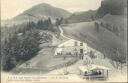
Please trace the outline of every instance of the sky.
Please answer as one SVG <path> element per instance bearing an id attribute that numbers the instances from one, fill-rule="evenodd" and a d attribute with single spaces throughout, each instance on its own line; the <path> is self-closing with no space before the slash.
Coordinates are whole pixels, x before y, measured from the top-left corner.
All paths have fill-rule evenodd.
<path id="1" fill-rule="evenodd" d="M 30 8 L 35 5 L 42 3 L 47 3 L 53 6 L 64 9 L 70 12 L 74 12 L 85 11 L 92 9 L 90 10 L 94 10 L 100 7 L 100 4 L 102 0 L 1 0 L 1 19 L 11 19 L 11 18 L 16 16 L 26 10 Z"/>

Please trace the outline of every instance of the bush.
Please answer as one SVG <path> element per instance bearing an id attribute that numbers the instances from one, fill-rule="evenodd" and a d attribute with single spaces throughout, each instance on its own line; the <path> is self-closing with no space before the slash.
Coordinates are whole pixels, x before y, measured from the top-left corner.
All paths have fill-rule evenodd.
<path id="1" fill-rule="evenodd" d="M 109 54 L 108 58 L 109 58 L 113 61 L 117 63 L 115 64 L 117 68 L 121 65 L 119 64 L 123 64 L 126 63 L 126 55 L 120 52 L 122 50 L 117 48 L 116 48 L 113 48 L 109 49 Z"/>

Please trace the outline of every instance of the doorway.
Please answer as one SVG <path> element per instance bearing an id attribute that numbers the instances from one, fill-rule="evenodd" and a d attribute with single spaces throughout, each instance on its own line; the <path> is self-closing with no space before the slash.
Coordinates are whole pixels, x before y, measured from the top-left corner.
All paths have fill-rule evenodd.
<path id="1" fill-rule="evenodd" d="M 80 54 L 83 54 L 83 49 L 80 49 Z"/>

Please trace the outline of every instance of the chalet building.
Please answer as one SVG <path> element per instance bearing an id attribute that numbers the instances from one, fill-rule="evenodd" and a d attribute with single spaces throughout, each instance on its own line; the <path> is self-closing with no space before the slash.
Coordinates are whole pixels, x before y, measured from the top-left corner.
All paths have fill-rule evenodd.
<path id="1" fill-rule="evenodd" d="M 79 41 L 77 40 L 71 39 L 61 44 L 57 47 L 55 51 L 55 55 L 76 55 L 85 54 L 87 52 L 88 48 L 87 49 L 87 44 Z"/>

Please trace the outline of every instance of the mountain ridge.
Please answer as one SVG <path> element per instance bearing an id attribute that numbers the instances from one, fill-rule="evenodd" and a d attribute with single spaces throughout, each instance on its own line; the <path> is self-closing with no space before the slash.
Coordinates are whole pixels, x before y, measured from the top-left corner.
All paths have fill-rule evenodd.
<path id="1" fill-rule="evenodd" d="M 49 17 L 54 20 L 57 18 L 64 17 L 62 18 L 66 18 L 71 15 L 71 13 L 63 9 L 55 7 L 46 3 L 42 3 L 38 4 L 32 7 L 27 10 L 26 10 L 22 13 L 12 18 L 13 19 L 5 20 L 2 22 L 2 25 L 8 24 L 6 25 L 10 25 L 17 24 L 15 25 L 30 21 L 34 21 L 35 23 L 35 21 L 47 19 Z"/>
<path id="2" fill-rule="evenodd" d="M 87 22 L 92 21 L 92 16 L 95 17 L 95 15 L 97 11 L 98 10 L 87 10 L 89 11 L 76 12 L 71 15 L 71 16 L 67 18 L 68 22 L 71 23 L 83 22 Z"/>
<path id="3" fill-rule="evenodd" d="M 13 18 L 13 19 L 17 19 L 15 20 L 19 19 L 19 16 L 25 15 L 26 16 L 28 14 L 32 14 L 34 16 L 41 17 L 46 16 L 54 18 L 54 19 L 58 17 L 64 17 L 64 18 L 69 16 L 71 13 L 63 9 L 52 6 L 46 3 L 43 3 L 36 5 L 29 9 L 25 11 L 21 14 Z"/>

